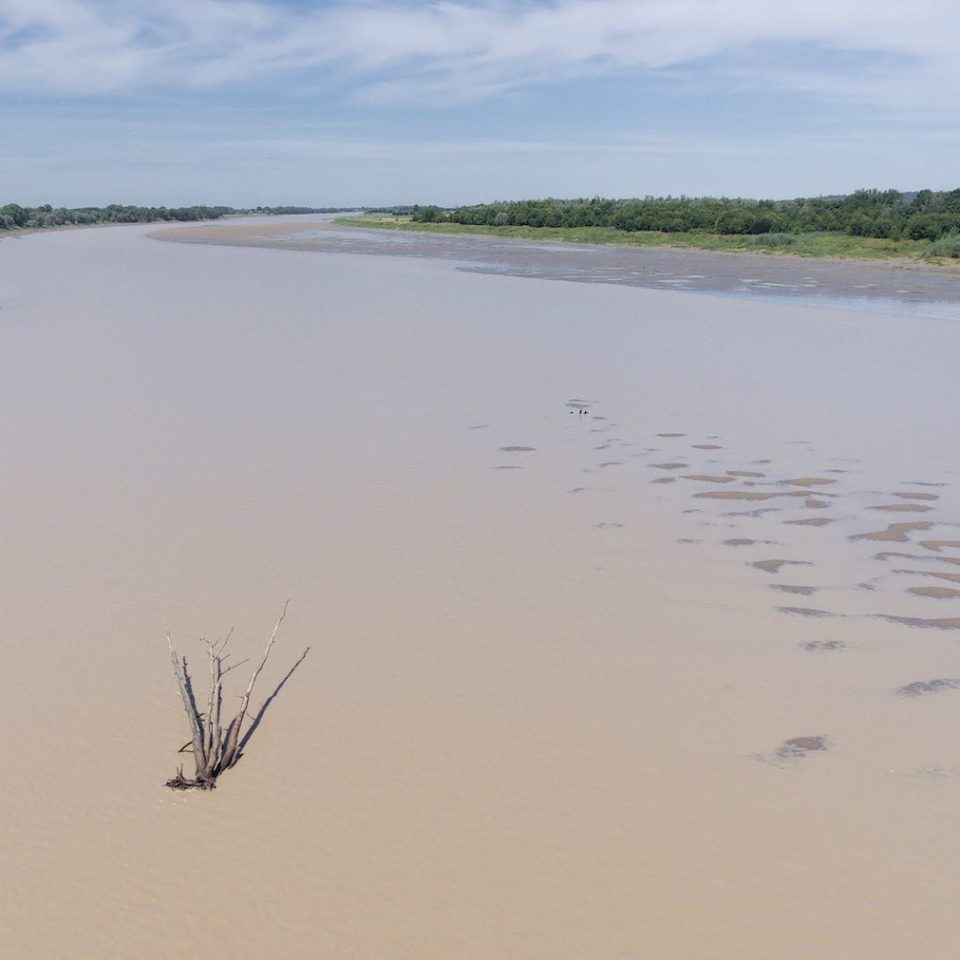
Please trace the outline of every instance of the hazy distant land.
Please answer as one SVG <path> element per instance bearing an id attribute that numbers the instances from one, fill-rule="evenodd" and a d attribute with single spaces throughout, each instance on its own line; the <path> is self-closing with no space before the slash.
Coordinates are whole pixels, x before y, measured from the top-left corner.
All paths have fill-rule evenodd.
<path id="1" fill-rule="evenodd" d="M 110 223 L 188 222 L 242 216 L 347 213 L 339 222 L 345 225 L 421 232 L 493 235 L 506 239 L 558 240 L 577 243 L 640 246 L 663 246 L 731 252 L 784 253 L 809 257 L 837 257 L 953 266 L 960 258 L 960 188 L 950 191 L 921 190 L 905 193 L 894 190 L 861 189 L 847 195 L 780 200 L 698 197 L 593 198 L 504 201 L 448 208 L 420 204 L 379 208 L 361 207 L 260 206 L 253 208 L 198 205 L 176 208 L 111 204 L 104 207 L 56 208 L 49 204 L 27 208 L 14 203 L 0 207 L 0 232 Z"/>
<path id="2" fill-rule="evenodd" d="M 55 207 L 48 203 L 33 207 L 12 203 L 0 206 L 0 233 L 11 231 L 31 231 L 78 226 L 165 222 L 186 222 L 219 219 L 232 216 L 314 214 L 353 211 L 357 208 L 330 207 L 324 208 L 291 206 L 259 207 L 244 209 L 218 205 L 196 205 L 177 207 L 110 204 L 105 206 Z"/>

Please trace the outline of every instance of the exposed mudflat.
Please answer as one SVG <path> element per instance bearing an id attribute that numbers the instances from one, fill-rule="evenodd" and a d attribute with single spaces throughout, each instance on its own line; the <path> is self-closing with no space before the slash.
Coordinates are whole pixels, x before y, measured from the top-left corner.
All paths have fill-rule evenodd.
<path id="1" fill-rule="evenodd" d="M 155 233 L 159 239 L 279 248 L 317 252 L 409 257 L 458 261 L 459 269 L 525 277 L 646 287 L 652 289 L 729 294 L 757 299 L 769 299 L 938 316 L 949 316 L 958 298 L 959 272 L 914 264 L 894 266 L 853 260 L 843 261 L 789 256 L 690 250 L 665 247 L 629 247 L 577 244 L 553 241 L 506 240 L 489 236 L 448 235 L 340 226 L 331 222 L 331 216 L 313 218 L 303 216 L 233 221 L 164 229 Z"/>

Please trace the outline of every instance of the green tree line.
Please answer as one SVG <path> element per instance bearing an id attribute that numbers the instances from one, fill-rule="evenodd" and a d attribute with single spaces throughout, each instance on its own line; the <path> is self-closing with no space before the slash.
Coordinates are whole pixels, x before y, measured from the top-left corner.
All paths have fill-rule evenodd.
<path id="1" fill-rule="evenodd" d="M 592 198 L 507 201 L 448 209 L 432 206 L 413 207 L 411 219 L 421 222 L 448 222 L 494 226 L 569 227 L 601 226 L 628 231 L 651 231 L 674 233 L 701 231 L 723 234 L 752 235 L 782 233 L 840 232 L 856 236 L 897 239 L 932 240 L 960 232 L 960 189 L 936 192 L 926 189 L 907 194 L 892 190 L 862 189 L 845 196 L 771 200 L 678 196 L 619 199 Z"/>
<path id="2" fill-rule="evenodd" d="M 102 207 L 63 208 L 45 204 L 35 207 L 25 207 L 15 203 L 10 203 L 0 207 L 0 230 L 23 228 L 46 228 L 67 225 L 85 225 L 105 223 L 133 223 L 163 221 L 188 221 L 219 218 L 237 211 L 230 207 L 200 205 L 176 208 L 135 206 L 114 204 Z"/>
<path id="3" fill-rule="evenodd" d="M 252 214 L 263 215 L 286 214 L 308 214 L 342 212 L 345 208 L 325 208 L 281 206 L 240 209 L 227 206 L 196 205 L 187 207 L 154 207 L 113 204 L 103 207 L 63 208 L 45 204 L 35 207 L 25 207 L 15 203 L 0 206 L 0 230 L 49 228 L 67 225 L 85 225 L 115 223 L 137 223 L 189 221 L 218 219 L 229 215 Z"/>

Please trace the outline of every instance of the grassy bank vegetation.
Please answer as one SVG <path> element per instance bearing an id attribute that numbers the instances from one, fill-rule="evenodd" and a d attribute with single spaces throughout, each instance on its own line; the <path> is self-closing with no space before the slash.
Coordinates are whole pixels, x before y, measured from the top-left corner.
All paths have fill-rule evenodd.
<path id="1" fill-rule="evenodd" d="M 815 232 L 796 234 L 725 235 L 703 231 L 672 233 L 653 231 L 624 232 L 610 227 L 547 227 L 466 225 L 447 222 L 417 222 L 406 216 L 380 214 L 339 218 L 336 222 L 345 225 L 431 233 L 499 236 L 504 238 L 565 241 L 574 243 L 609 244 L 644 247 L 662 246 L 735 252 L 782 253 L 815 257 L 846 257 L 877 260 L 958 257 L 960 253 L 960 237 L 946 238 L 935 243 L 928 240 L 898 240 L 856 237 L 834 232 Z"/>
<path id="2" fill-rule="evenodd" d="M 512 237 L 648 246 L 661 245 L 735 251 L 784 252 L 800 255 L 878 259 L 905 258 L 960 259 L 960 189 L 947 192 L 922 190 L 909 195 L 894 191 L 860 190 L 846 196 L 807 198 L 785 201 L 677 197 L 612 200 L 600 198 L 567 200 L 554 199 L 502 202 L 449 209 L 432 206 L 401 208 L 371 216 L 341 221 L 385 228 L 464 233 L 481 233 Z"/>

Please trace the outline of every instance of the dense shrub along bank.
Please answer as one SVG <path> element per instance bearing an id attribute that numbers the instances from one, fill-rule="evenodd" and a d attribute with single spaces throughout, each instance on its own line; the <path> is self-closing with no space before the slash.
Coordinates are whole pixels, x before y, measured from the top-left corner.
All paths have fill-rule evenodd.
<path id="1" fill-rule="evenodd" d="M 14 203 L 0 206 L 0 230 L 49 228 L 67 225 L 86 225 L 112 223 L 137 223 L 189 221 L 218 219 L 228 215 L 240 215 L 311 214 L 337 212 L 356 208 L 321 208 L 288 206 L 260 207 L 245 210 L 226 206 L 197 205 L 177 208 L 136 206 L 113 204 L 104 207 L 56 208 L 48 204 L 35 207 L 24 207 Z"/>
<path id="2" fill-rule="evenodd" d="M 87 225 L 105 223 L 132 223 L 162 221 L 188 221 L 220 218 L 234 212 L 233 208 L 218 206 L 196 206 L 176 208 L 135 206 L 112 204 L 106 207 L 54 208 L 49 203 L 36 207 L 23 207 L 14 203 L 0 207 L 0 230 L 23 228 L 44 228 L 68 225 Z"/>
<path id="3" fill-rule="evenodd" d="M 423 222 L 449 222 L 490 226 L 567 227 L 603 226 L 628 231 L 654 231 L 674 234 L 699 231 L 730 235 L 793 234 L 817 232 L 837 232 L 857 236 L 894 239 L 933 240 L 960 232 L 960 188 L 944 193 L 924 189 L 907 195 L 894 190 L 863 189 L 846 196 L 806 198 L 782 201 L 699 197 L 650 197 L 631 199 L 552 199 L 498 202 L 445 210 L 435 206 L 416 207 L 411 211 L 413 220 Z"/>

